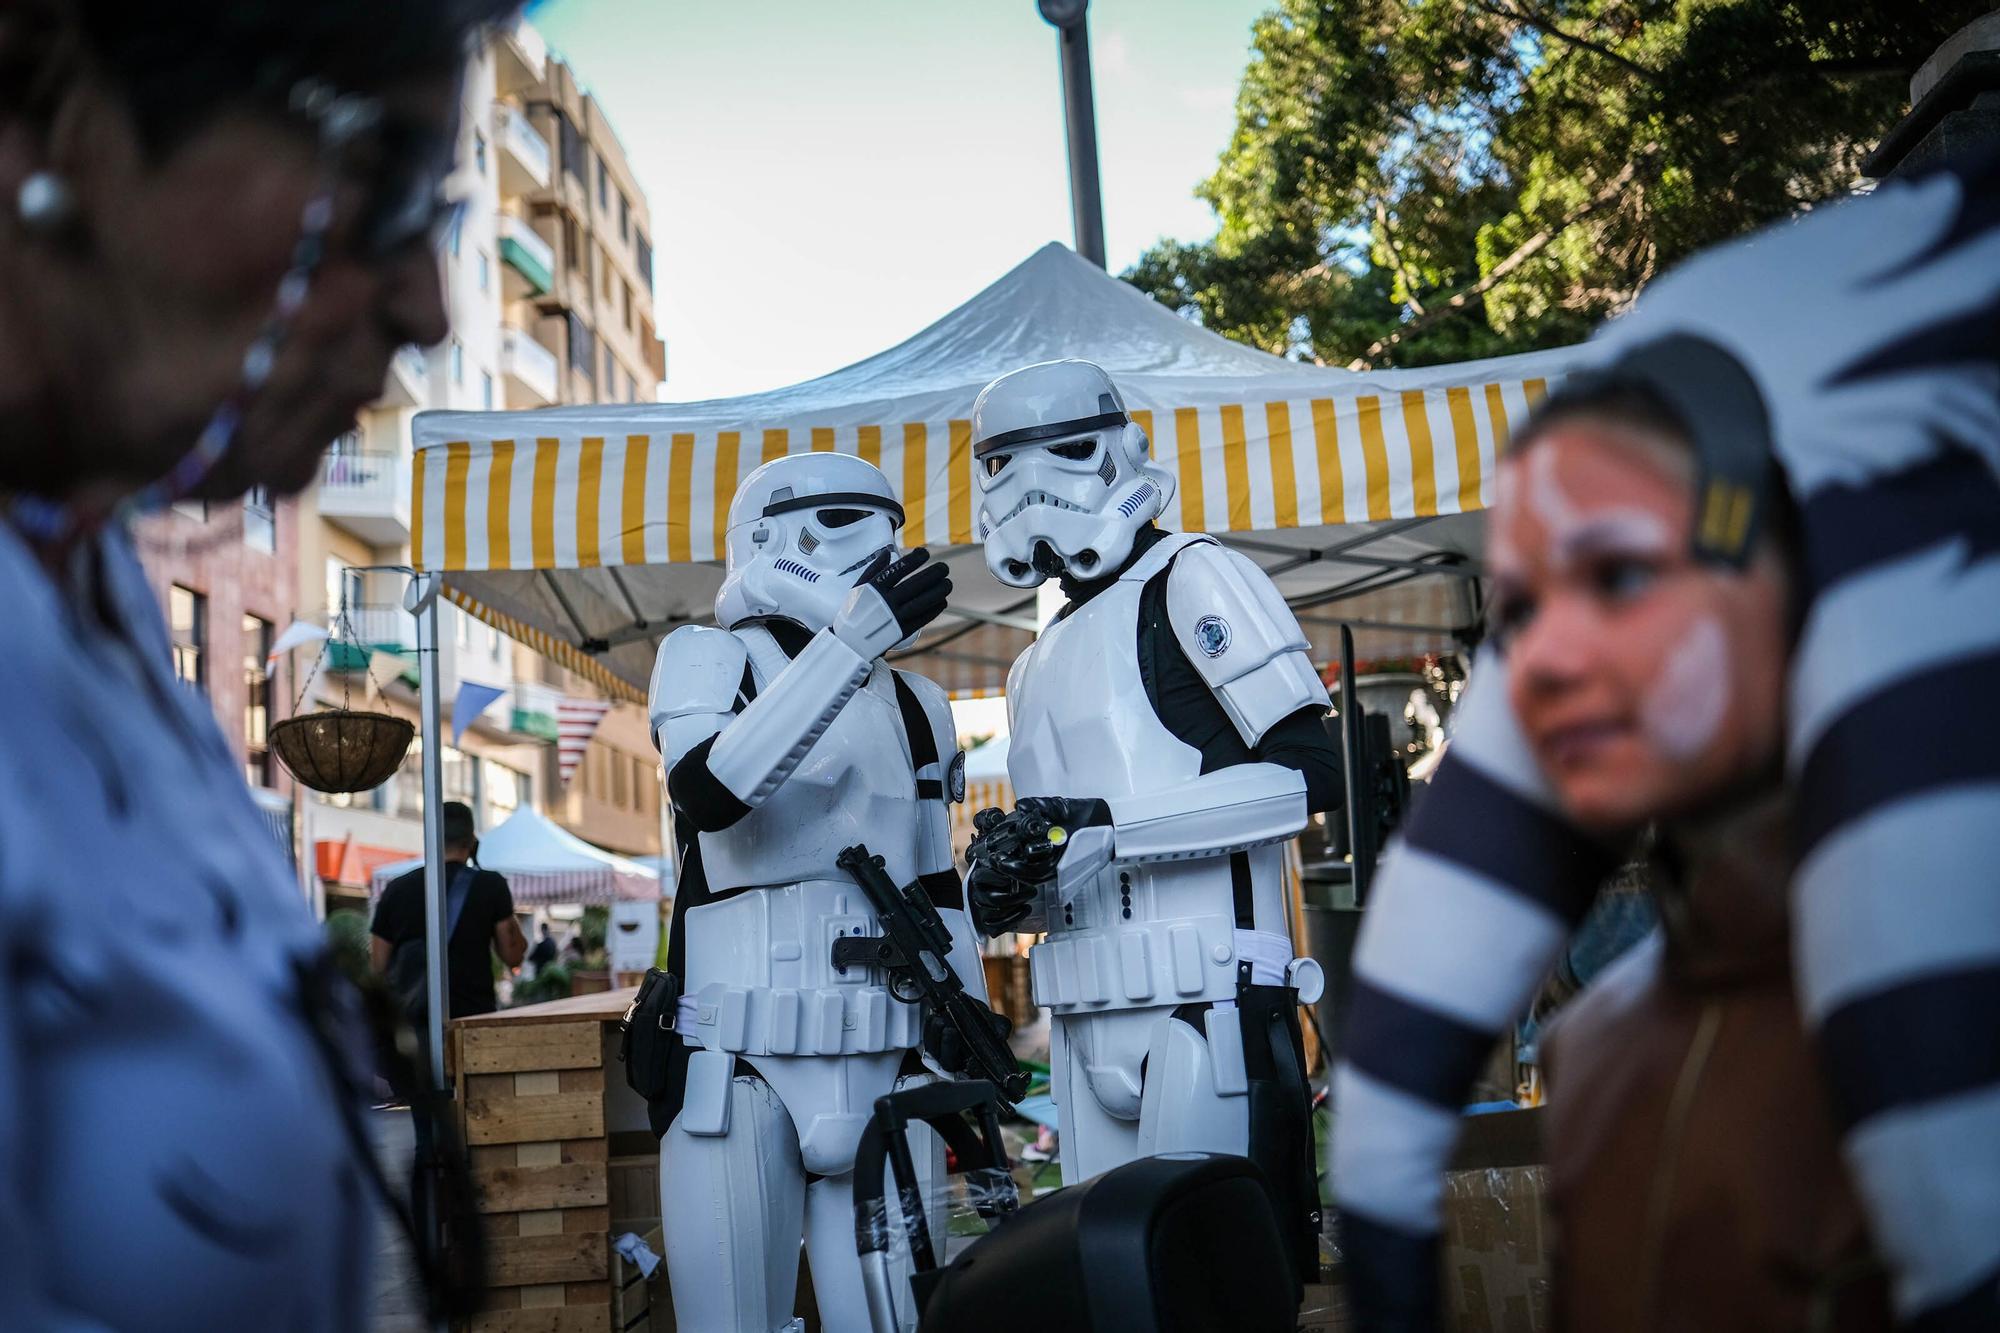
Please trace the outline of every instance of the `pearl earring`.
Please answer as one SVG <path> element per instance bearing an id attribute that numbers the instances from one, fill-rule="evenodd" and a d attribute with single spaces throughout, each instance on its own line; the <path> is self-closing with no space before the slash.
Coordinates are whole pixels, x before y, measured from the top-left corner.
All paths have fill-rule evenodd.
<path id="1" fill-rule="evenodd" d="M 29 175 L 20 185 L 17 196 L 17 211 L 22 224 L 30 231 L 45 236 L 57 234 L 69 224 L 75 212 L 75 198 L 67 183 L 56 173 L 41 169 Z"/>

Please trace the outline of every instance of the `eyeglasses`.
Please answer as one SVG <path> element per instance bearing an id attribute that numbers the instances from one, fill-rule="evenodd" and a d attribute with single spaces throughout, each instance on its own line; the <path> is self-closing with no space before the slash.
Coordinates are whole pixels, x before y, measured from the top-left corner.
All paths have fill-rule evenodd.
<path id="1" fill-rule="evenodd" d="M 315 127 L 328 166 L 362 180 L 366 193 L 348 235 L 347 246 L 356 257 L 371 262 L 388 258 L 423 240 L 433 251 L 442 247 L 463 215 L 463 201 L 444 198 L 443 186 L 452 169 L 456 139 L 456 124 L 443 132 L 389 117 L 380 99 L 366 95 L 342 93 L 310 79 L 294 87 L 290 107 Z"/>

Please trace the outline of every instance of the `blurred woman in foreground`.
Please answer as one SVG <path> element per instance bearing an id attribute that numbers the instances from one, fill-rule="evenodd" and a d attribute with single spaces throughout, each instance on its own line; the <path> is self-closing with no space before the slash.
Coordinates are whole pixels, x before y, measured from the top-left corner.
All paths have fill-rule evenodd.
<path id="1" fill-rule="evenodd" d="M 322 449 L 378 392 L 393 351 L 446 333 L 433 240 L 456 135 L 461 70 L 475 26 L 511 6 L 486 0 L 0 0 L 0 635 L 0 1198 L 0 1322 L 23 1329 L 213 1329 L 227 1320 L 297 1330 L 361 1328 L 367 1315 L 370 1212 L 351 1077 L 319 936 L 206 707 L 170 674 L 167 638 L 126 533 L 128 519 L 184 498 L 230 500 L 256 485 L 289 494 L 309 482 Z"/>
<path id="2" fill-rule="evenodd" d="M 1454 746 L 1391 859 L 1359 944 L 1348 1040 L 1336 1079 L 1335 1173 L 1351 1292 L 1364 1330 L 1436 1327 L 1438 1186 L 1470 1075 L 1543 976 L 1619 847 L 1655 823 L 1667 856 L 1663 942 L 1627 955 L 1555 1025 L 1548 1124 L 1558 1323 L 1569 1330 L 1883 1328 L 1943 1330 L 2000 1326 L 2000 722 L 2000 244 L 2000 182 L 1984 162 L 1891 185 L 1691 261 L 1599 337 L 1591 360 L 1528 425 L 1503 466 L 1491 533 L 1496 631 L 1459 711 Z"/>

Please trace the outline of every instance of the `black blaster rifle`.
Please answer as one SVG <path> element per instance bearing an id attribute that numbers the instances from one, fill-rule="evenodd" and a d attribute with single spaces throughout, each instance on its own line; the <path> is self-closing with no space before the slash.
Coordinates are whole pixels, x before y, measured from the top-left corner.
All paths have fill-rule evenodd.
<path id="1" fill-rule="evenodd" d="M 858 965 L 881 967 L 888 975 L 890 992 L 905 1003 L 927 1002 L 932 1012 L 955 1029 L 969 1056 L 968 1074 L 991 1081 L 1010 1105 L 1024 1097 L 1029 1079 L 997 1032 L 990 1011 L 969 996 L 948 961 L 952 938 L 936 909 L 920 886 L 898 888 L 885 872 L 883 860 L 859 843 L 840 852 L 835 864 L 857 882 L 874 908 L 883 932 L 880 936 L 845 936 L 832 942 L 832 962 L 836 968 Z"/>

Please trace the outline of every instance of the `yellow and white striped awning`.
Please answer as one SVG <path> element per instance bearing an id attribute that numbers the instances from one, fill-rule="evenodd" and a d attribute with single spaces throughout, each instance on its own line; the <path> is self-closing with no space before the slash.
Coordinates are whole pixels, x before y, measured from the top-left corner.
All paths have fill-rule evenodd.
<path id="1" fill-rule="evenodd" d="M 1260 558 L 1293 571 L 1280 588 L 1301 599 L 1354 576 L 1357 565 L 1318 564 L 1319 586 L 1295 568 L 1351 542 L 1354 529 L 1394 534 L 1423 521 L 1434 548 L 1465 554 L 1477 544 L 1476 526 L 1459 519 L 1490 503 L 1496 463 L 1510 432 L 1574 357 L 1567 350 L 1418 370 L 1357 374 L 1285 360 L 1223 339 L 1184 320 L 1061 247 L 1050 245 L 910 341 L 819 380 L 742 398 L 681 404 L 583 406 L 508 413 L 427 412 L 417 415 L 411 493 L 414 564 L 446 575 L 447 590 L 474 614 L 627 692 L 644 691 L 660 635 L 710 615 L 730 501 L 740 481 L 761 463 L 796 452 L 844 451 L 882 467 L 908 514 L 901 541 L 930 547 L 953 561 L 955 630 L 939 622 L 919 667 L 960 695 L 997 691 L 1033 620 L 1033 602 L 990 578 L 972 547 L 977 504 L 969 412 L 979 389 L 998 373 L 1071 354 L 1096 361 L 1111 373 L 1176 486 L 1162 525 L 1234 537 L 1240 550 L 1265 542 Z M 1425 544 L 1405 537 L 1376 557 L 1420 558 Z"/>
<path id="2" fill-rule="evenodd" d="M 558 417 L 532 424 L 521 414 L 448 414 L 437 424 L 461 427 L 420 437 L 412 480 L 413 546 L 418 568 L 448 572 L 680 564 L 720 560 L 729 503 L 740 480 L 761 463 L 804 450 L 852 453 L 884 469 L 906 509 L 905 544 L 942 546 L 972 543 L 976 496 L 968 419 L 682 432 L 673 428 L 671 407 L 629 409 L 628 430 L 613 433 L 609 421 L 571 428 Z M 1162 523 L 1180 530 L 1240 533 L 1473 512 L 1488 504 L 1495 462 L 1509 431 L 1546 391 L 1546 376 L 1535 375 L 1395 390 L 1133 408 L 1133 414 L 1178 487 Z"/>

